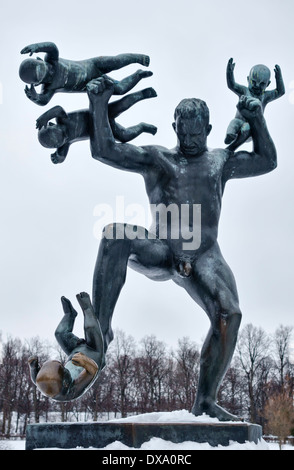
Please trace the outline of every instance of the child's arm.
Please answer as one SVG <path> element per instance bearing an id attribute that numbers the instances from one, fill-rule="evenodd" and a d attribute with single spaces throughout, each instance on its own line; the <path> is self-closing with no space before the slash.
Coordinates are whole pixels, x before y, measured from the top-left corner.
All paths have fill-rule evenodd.
<path id="1" fill-rule="evenodd" d="M 29 45 L 25 47 L 21 50 L 21 54 L 25 54 L 29 52 L 30 56 L 34 53 L 43 52 L 47 53 L 45 57 L 45 60 L 51 62 L 49 61 L 54 61 L 58 60 L 59 56 L 59 52 L 57 47 L 54 43 L 50 42 L 43 42 L 39 43 L 36 43 Z"/>
<path id="2" fill-rule="evenodd" d="M 36 356 L 33 356 L 29 357 L 28 361 L 30 369 L 30 374 L 32 382 L 36 385 L 36 378 L 38 373 L 40 369 L 39 362 L 38 364 L 38 359 Z"/>
<path id="3" fill-rule="evenodd" d="M 32 84 L 30 88 L 26 85 L 25 89 L 25 93 L 28 98 L 35 103 L 41 106 L 47 105 L 49 101 L 50 101 L 54 94 L 54 91 L 47 91 L 45 92 L 43 88 L 42 93 L 38 94 L 35 89 L 34 85 Z"/>
<path id="4" fill-rule="evenodd" d="M 264 100 L 263 100 L 265 105 L 270 102 L 284 95 L 285 93 L 285 88 L 281 70 L 279 66 L 280 65 L 276 65 L 274 70 L 275 74 L 276 82 L 276 89 L 274 90 L 269 91 L 265 91 L 264 96 Z"/>
<path id="5" fill-rule="evenodd" d="M 226 75 L 228 88 L 234 92 L 239 96 L 243 95 L 245 91 L 245 87 L 236 83 L 234 77 L 234 73 L 235 63 L 233 63 L 233 59 L 231 58 L 228 62 L 227 66 Z"/>
<path id="6" fill-rule="evenodd" d="M 44 127 L 46 128 L 48 123 L 51 119 L 58 118 L 62 120 L 66 120 L 68 116 L 64 109 L 60 106 L 55 106 L 41 115 L 36 121 L 36 128 L 40 130 Z"/>
<path id="7" fill-rule="evenodd" d="M 68 143 L 66 143 L 60 147 L 52 154 L 51 155 L 51 160 L 54 164 L 63 163 L 66 158 L 69 150 L 70 144 Z"/>
<path id="8" fill-rule="evenodd" d="M 78 351 L 72 358 L 72 363 L 77 366 L 83 367 L 84 369 L 74 381 L 74 393 L 76 397 L 80 396 L 88 386 L 96 375 L 98 371 L 98 366 L 95 361 L 90 358 L 84 354 Z"/>

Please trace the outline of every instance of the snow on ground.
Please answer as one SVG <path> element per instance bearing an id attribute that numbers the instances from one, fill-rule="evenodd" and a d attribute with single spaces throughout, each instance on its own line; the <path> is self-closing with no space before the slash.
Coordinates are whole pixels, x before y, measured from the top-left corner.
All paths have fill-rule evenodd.
<path id="1" fill-rule="evenodd" d="M 123 451 L 130 450 L 167 450 L 165 451 L 174 450 L 178 451 L 185 450 L 243 450 L 279 450 L 278 444 L 274 443 L 267 443 L 263 438 L 256 444 L 252 442 L 246 442 L 242 444 L 235 442 L 230 442 L 230 446 L 220 446 L 214 447 L 206 443 L 197 443 L 190 441 L 179 443 L 174 443 L 158 438 L 153 438 L 141 445 L 140 449 L 135 449 L 127 446 L 120 442 L 116 441 L 101 449 L 86 449 L 90 450 Z M 196 417 L 186 410 L 181 410 L 170 412 L 156 412 L 132 416 L 125 418 L 109 420 L 108 422 L 129 422 L 154 423 L 173 422 L 182 423 L 191 422 L 214 423 L 219 423 L 218 418 L 211 418 L 206 415 Z M 0 441 L 0 450 L 25 450 L 25 440 L 8 440 L 6 441 Z M 283 445 L 282 450 L 294 450 L 294 446 L 287 445 Z M 232 422 L 229 424 L 240 424 L 240 422 Z M 81 447 L 75 450 L 83 450 Z"/>
<path id="2" fill-rule="evenodd" d="M 184 442 L 180 444 L 177 444 L 157 438 L 154 438 L 143 444 L 140 449 L 136 449 L 130 448 L 119 442 L 115 442 L 102 449 L 86 449 L 89 450 L 124 451 L 131 450 L 166 450 L 185 451 L 189 450 L 193 451 L 204 450 L 231 450 L 235 451 L 239 450 L 243 451 L 248 450 L 263 450 L 261 451 L 270 450 L 278 451 L 279 447 L 277 443 L 266 443 L 263 439 L 257 444 L 247 442 L 243 444 L 240 444 L 236 442 L 231 442 L 229 446 L 223 446 L 213 447 L 206 443 Z M 9 440 L 0 442 L 0 450 L 25 450 L 25 440 Z M 294 450 L 294 446 L 287 445 L 283 445 L 281 450 Z M 79 448 L 75 450 L 84 450 Z M 51 449 L 55 451 L 59 449 Z"/>

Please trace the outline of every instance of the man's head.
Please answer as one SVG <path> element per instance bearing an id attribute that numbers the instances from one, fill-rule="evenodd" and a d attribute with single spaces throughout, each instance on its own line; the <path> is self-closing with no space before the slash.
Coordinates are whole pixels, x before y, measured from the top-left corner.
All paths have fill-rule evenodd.
<path id="1" fill-rule="evenodd" d="M 253 66 L 250 72 L 248 78 L 247 76 L 249 90 L 253 95 L 257 97 L 263 94 L 265 90 L 269 85 L 270 83 L 270 76 L 271 74 L 269 69 L 267 66 L 260 64 Z"/>
<path id="2" fill-rule="evenodd" d="M 37 85 L 41 83 L 45 76 L 47 71 L 46 65 L 44 61 L 40 59 L 36 59 L 28 58 L 21 63 L 19 70 L 19 76 L 25 83 Z"/>
<path id="3" fill-rule="evenodd" d="M 36 384 L 39 389 L 42 393 L 48 397 L 53 398 L 60 394 L 65 392 L 68 388 L 71 382 L 70 372 L 58 361 L 54 360 L 50 360 L 45 362 L 39 371 L 36 378 Z"/>
<path id="4" fill-rule="evenodd" d="M 207 147 L 207 139 L 212 127 L 209 123 L 209 110 L 205 102 L 199 99 L 192 98 L 182 100 L 176 108 L 175 110 L 173 127 L 178 137 L 178 144 L 182 152 L 186 155 L 196 155 L 203 152 Z"/>
<path id="5" fill-rule="evenodd" d="M 46 148 L 59 148 L 65 143 L 66 139 L 65 133 L 63 127 L 60 125 L 54 124 L 50 122 L 47 126 L 48 127 L 43 127 L 38 133 L 38 139 L 41 145 Z"/>

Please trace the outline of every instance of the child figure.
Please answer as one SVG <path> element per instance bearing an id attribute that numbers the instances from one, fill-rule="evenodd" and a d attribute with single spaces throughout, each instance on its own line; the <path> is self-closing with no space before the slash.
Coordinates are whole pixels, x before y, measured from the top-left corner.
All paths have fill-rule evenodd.
<path id="1" fill-rule="evenodd" d="M 274 69 L 276 81 L 276 90 L 266 90 L 270 83 L 270 69 L 264 65 L 258 64 L 251 68 L 248 78 L 248 87 L 236 83 L 234 77 L 234 71 L 235 65 L 232 58 L 228 61 L 226 76 L 229 89 L 236 93 L 239 97 L 243 95 L 259 99 L 261 103 L 263 111 L 268 103 L 282 96 L 285 92 L 284 84 L 280 67 L 277 64 Z M 228 127 L 225 142 L 227 144 L 231 144 L 229 148 L 233 150 L 246 141 L 251 136 L 249 123 L 245 121 L 238 110 L 235 117 L 230 123 Z"/>
<path id="2" fill-rule="evenodd" d="M 114 56 L 102 56 L 80 61 L 73 61 L 59 58 L 59 52 L 57 46 L 51 42 L 44 42 L 29 45 L 22 49 L 21 54 L 30 54 L 42 52 L 46 53 L 44 60 L 39 58 L 35 59 L 26 59 L 21 63 L 19 71 L 20 78 L 26 83 L 30 84 L 32 87 L 25 86 L 25 93 L 29 99 L 39 105 L 43 106 L 47 104 L 56 92 L 85 92 L 87 83 L 93 79 L 113 71 L 134 63 L 138 63 L 144 66 L 149 66 L 150 59 L 147 55 L 127 53 Z M 131 89 L 143 78 L 151 76 L 152 72 L 138 70 L 133 74 L 126 78 L 120 81 L 115 81 L 115 89 L 114 94 L 121 95 L 127 92 Z M 40 94 L 36 93 L 35 86 L 42 85 L 42 89 Z"/>
<path id="3" fill-rule="evenodd" d="M 85 339 L 81 339 L 77 337 L 72 333 L 77 313 L 69 300 L 64 297 L 61 299 L 64 312 L 64 315 L 55 332 L 55 336 L 61 347 L 68 356 L 67 363 L 63 366 L 60 361 L 54 360 L 46 361 L 41 368 L 38 363 L 38 358 L 34 356 L 29 359 L 30 372 L 32 381 L 44 395 L 58 401 L 69 401 L 80 397 L 93 384 L 104 365 L 104 346 L 102 334 L 98 320 L 95 315 L 88 293 L 81 293 L 76 296 L 84 314 L 84 323 Z"/>
<path id="4" fill-rule="evenodd" d="M 64 161 L 67 155 L 69 148 L 72 143 L 88 139 L 90 138 L 91 120 L 91 116 L 88 109 L 68 113 L 60 106 L 55 106 L 46 112 L 37 119 L 36 126 L 39 130 L 38 134 L 38 138 L 41 145 L 47 148 L 57 148 L 56 152 L 51 155 L 52 162 L 56 164 Z M 128 109 L 137 102 L 141 100 L 158 96 L 153 88 L 146 89 L 130 94 L 108 105 L 108 113 L 110 125 L 115 139 L 121 142 L 127 142 L 135 138 L 143 132 L 149 133 L 154 135 L 157 131 L 156 127 L 150 124 L 142 123 L 126 128 L 115 122 L 115 118 Z M 56 124 L 48 121 L 55 118 Z"/>

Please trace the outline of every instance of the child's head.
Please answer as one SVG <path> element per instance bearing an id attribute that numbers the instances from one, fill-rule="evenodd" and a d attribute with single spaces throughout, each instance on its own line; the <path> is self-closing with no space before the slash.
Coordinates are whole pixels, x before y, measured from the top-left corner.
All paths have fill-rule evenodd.
<path id="1" fill-rule="evenodd" d="M 44 78 L 46 74 L 46 65 L 43 60 L 37 59 L 28 58 L 21 63 L 19 70 L 19 76 L 25 83 L 37 85 L 41 83 Z"/>
<path id="2" fill-rule="evenodd" d="M 262 94 L 269 85 L 270 83 L 270 76 L 271 74 L 269 69 L 267 66 L 260 64 L 253 66 L 252 68 L 247 79 L 248 79 L 249 90 L 253 95 L 258 96 Z"/>
<path id="3" fill-rule="evenodd" d="M 36 382 L 37 386 L 43 394 L 51 398 L 57 397 L 60 393 L 64 394 L 69 387 L 71 382 L 71 378 L 70 373 L 59 361 L 55 360 L 50 360 L 45 362 L 39 371 L 36 378 Z"/>
<path id="4" fill-rule="evenodd" d="M 41 145 L 46 148 L 59 148 L 65 143 L 66 139 L 65 133 L 63 127 L 59 125 L 51 123 L 50 123 L 46 126 L 48 127 L 43 127 L 38 133 L 38 139 Z"/>

